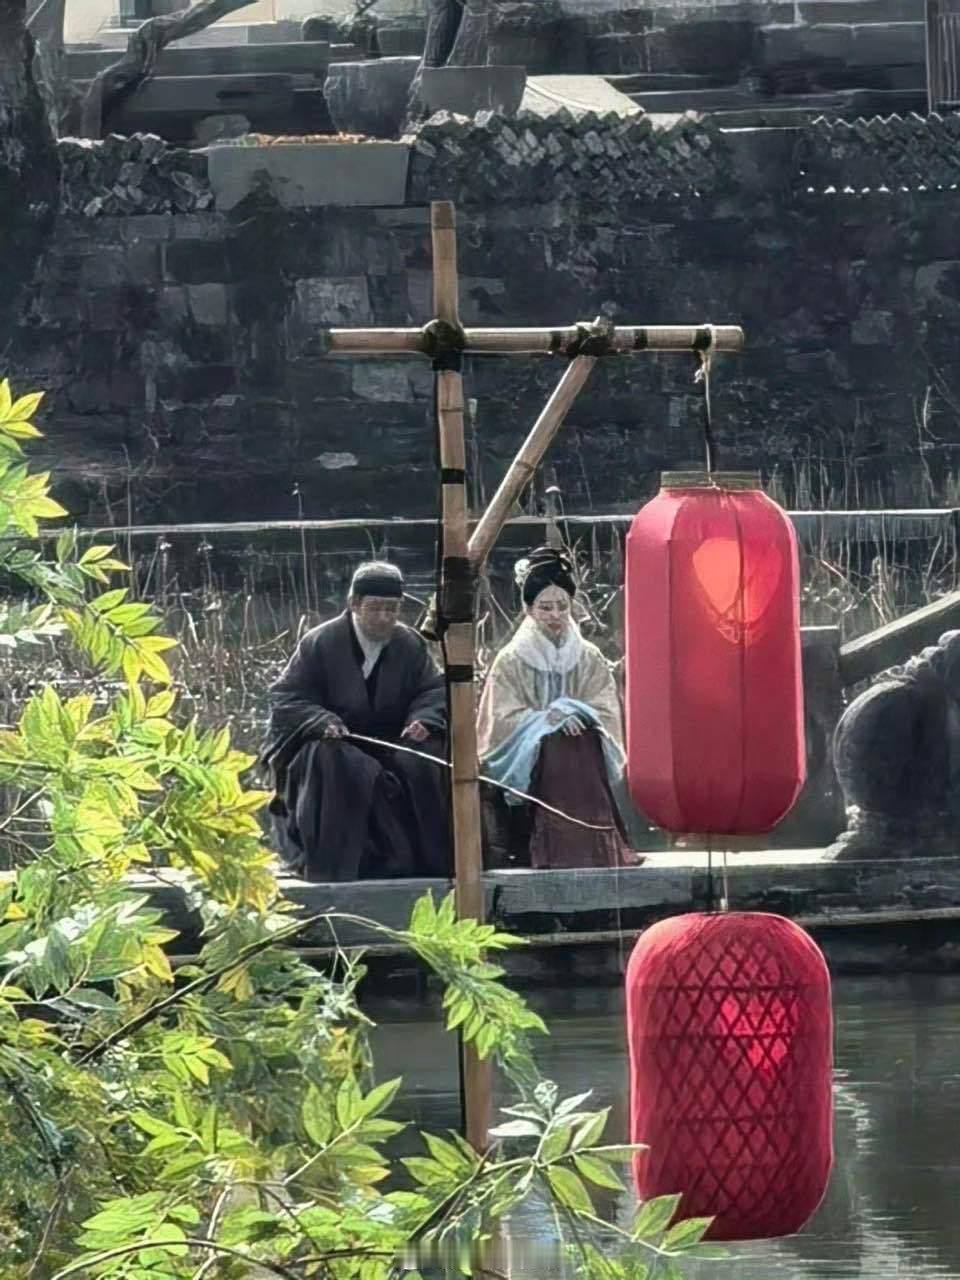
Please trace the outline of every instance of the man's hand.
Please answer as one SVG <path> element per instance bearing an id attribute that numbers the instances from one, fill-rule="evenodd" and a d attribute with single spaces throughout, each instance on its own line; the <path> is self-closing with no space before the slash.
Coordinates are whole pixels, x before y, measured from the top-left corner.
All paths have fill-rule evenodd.
<path id="1" fill-rule="evenodd" d="M 328 738 L 342 738 L 347 736 L 349 732 L 346 725 L 340 719 L 332 719 L 326 726 L 323 731 L 323 737 Z"/>
<path id="2" fill-rule="evenodd" d="M 430 735 L 430 729 L 419 721 L 413 721 L 403 730 L 402 737 L 416 743 L 423 743 Z"/>

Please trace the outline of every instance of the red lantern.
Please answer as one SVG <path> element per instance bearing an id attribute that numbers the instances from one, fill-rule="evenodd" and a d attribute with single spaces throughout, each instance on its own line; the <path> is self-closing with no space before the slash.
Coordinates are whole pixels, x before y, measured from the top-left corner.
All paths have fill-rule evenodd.
<path id="1" fill-rule="evenodd" d="M 626 545 L 626 677 L 628 781 L 635 805 L 662 828 L 675 833 L 758 834 L 771 830 L 791 809 L 804 783 L 806 766 L 799 616 L 799 573 L 796 535 L 788 516 L 760 491 L 756 475 L 672 473 L 663 475 L 661 492 L 636 515 Z"/>
<path id="2" fill-rule="evenodd" d="M 642 934 L 628 965 L 626 998 L 631 1071 L 631 1141 L 650 1147 L 635 1159 L 635 1178 L 641 1199 L 682 1192 L 681 1216 L 716 1217 L 708 1238 L 715 1240 L 765 1239 L 795 1233 L 810 1219 L 826 1191 L 832 1165 L 832 1022 L 830 980 L 823 956 L 811 938 L 792 922 L 769 914 L 684 915 L 660 922 Z"/>

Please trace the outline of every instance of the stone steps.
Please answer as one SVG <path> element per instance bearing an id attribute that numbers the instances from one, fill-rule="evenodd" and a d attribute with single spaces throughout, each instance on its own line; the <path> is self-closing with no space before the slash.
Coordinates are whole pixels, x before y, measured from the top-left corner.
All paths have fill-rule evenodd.
<path id="1" fill-rule="evenodd" d="M 270 23 L 218 23 L 190 36 L 183 37 L 178 43 L 185 47 L 214 45 L 231 46 L 296 41 L 300 39 L 302 23 L 298 21 L 284 20 Z M 130 37 L 136 29 L 136 25 L 131 27 L 104 28 L 97 34 L 97 40 L 87 47 L 113 49 L 125 49 Z"/>
<path id="2" fill-rule="evenodd" d="M 157 62 L 157 77 L 259 74 L 308 75 L 323 81 L 331 60 L 331 46 L 325 42 L 286 42 L 260 45 L 218 45 L 186 46 L 178 44 L 169 47 L 162 52 Z M 68 50 L 65 57 L 66 72 L 73 80 L 90 80 L 117 60 L 117 50 L 105 50 Z"/>
<path id="3" fill-rule="evenodd" d="M 747 17 L 709 17 L 667 22 L 637 32 L 613 30 L 590 36 L 585 45 L 589 71 L 607 76 L 689 76 L 733 84 L 750 75 L 765 77 L 773 83 L 787 81 L 795 89 L 858 87 L 901 89 L 919 87 L 925 80 L 925 25 L 922 21 L 834 22 L 780 22 L 757 25 Z"/>
<path id="4" fill-rule="evenodd" d="M 760 65 L 765 69 L 794 65 L 812 65 L 831 64 L 854 68 L 882 66 L 922 66 L 925 62 L 925 26 L 923 22 L 904 22 L 864 24 L 825 23 L 809 25 L 771 25 L 759 29 L 759 45 Z"/>
<path id="5" fill-rule="evenodd" d="M 918 89 L 902 90 L 850 89 L 818 93 L 782 94 L 766 98 L 738 85 L 723 88 L 654 92 L 634 92 L 627 95 L 650 114 L 673 113 L 689 110 L 718 116 L 717 122 L 726 128 L 807 123 L 818 116 L 826 114 L 844 118 L 848 117 L 898 114 L 925 111 L 925 93 Z"/>

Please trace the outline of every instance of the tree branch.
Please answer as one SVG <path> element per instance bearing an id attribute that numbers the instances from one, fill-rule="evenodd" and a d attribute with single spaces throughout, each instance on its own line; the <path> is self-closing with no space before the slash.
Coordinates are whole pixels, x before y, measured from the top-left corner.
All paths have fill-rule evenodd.
<path id="1" fill-rule="evenodd" d="M 222 18 L 251 4 L 255 0 L 199 0 L 196 4 L 179 12 L 150 19 L 141 24 L 130 36 L 126 51 L 122 58 L 98 74 L 91 83 L 83 104 L 81 118 L 81 135 L 88 138 L 98 138 L 102 135 L 103 122 L 117 103 L 131 94 L 154 73 L 159 54 L 170 43 L 200 32 Z"/>
<path id="2" fill-rule="evenodd" d="M 277 1262 L 255 1259 L 248 1252 L 222 1244 L 210 1239 L 198 1237 L 189 1237 L 179 1241 L 154 1241 L 146 1240 L 108 1250 L 94 1256 L 89 1255 L 57 1271 L 52 1280 L 63 1280 L 70 1275 L 88 1274 L 91 1267 L 138 1253 L 147 1248 L 155 1250 L 176 1249 L 185 1245 L 191 1248 L 207 1250 L 216 1255 L 239 1259 L 248 1264 L 255 1263 L 257 1268 L 287 1280 L 302 1280 L 302 1274 Z"/>
<path id="3" fill-rule="evenodd" d="M 330 914 L 325 912 L 305 918 L 265 938 L 241 948 L 236 957 L 221 967 L 194 980 L 144 1011 L 112 1032 L 83 1054 L 78 1061 L 81 1066 L 97 1060 L 117 1044 L 155 1020 L 168 1010 L 191 996 L 216 984 L 223 976 L 246 963 L 261 953 L 288 942 L 298 934 L 327 918 Z"/>

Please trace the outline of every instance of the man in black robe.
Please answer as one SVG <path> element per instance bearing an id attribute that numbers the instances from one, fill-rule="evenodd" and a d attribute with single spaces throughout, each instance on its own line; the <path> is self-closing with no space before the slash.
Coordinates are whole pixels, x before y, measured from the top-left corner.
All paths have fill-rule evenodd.
<path id="1" fill-rule="evenodd" d="M 361 565 L 352 580 L 347 610 L 340 616 L 307 632 L 270 694 L 271 710 L 269 737 L 263 758 L 273 771 L 275 794 L 271 807 L 280 827 L 285 857 L 296 873 L 316 882 L 426 875 L 447 876 L 452 866 L 447 771 L 442 759 L 446 720 L 445 682 L 421 636 L 398 621 L 404 586 L 400 570 L 387 563 Z M 412 749 L 399 750 L 370 743 L 365 738 Z"/>

